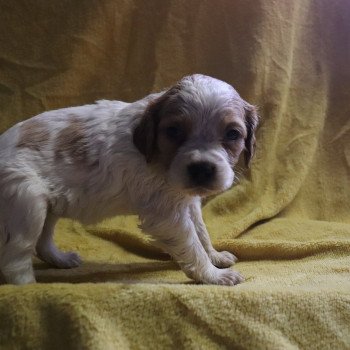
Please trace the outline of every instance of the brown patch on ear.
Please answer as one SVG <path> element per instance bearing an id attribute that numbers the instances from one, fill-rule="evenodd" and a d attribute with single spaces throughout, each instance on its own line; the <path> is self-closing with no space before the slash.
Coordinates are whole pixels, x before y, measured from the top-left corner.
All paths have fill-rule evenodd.
<path id="1" fill-rule="evenodd" d="M 87 137 L 84 131 L 85 126 L 83 122 L 76 117 L 73 116 L 69 123 L 69 125 L 60 131 L 57 136 L 55 146 L 55 158 L 63 158 L 67 155 L 76 163 L 88 163 L 89 159 L 88 155 L 88 151 L 89 147 Z"/>
<path id="2" fill-rule="evenodd" d="M 148 106 L 143 115 L 141 121 L 137 126 L 134 131 L 133 136 L 133 142 L 136 147 L 145 157 L 148 164 L 152 159 L 156 149 L 156 138 L 158 119 L 157 114 L 158 116 L 157 101 L 152 101 Z"/>
<path id="3" fill-rule="evenodd" d="M 154 156 L 157 151 L 157 133 L 158 127 L 160 120 L 160 112 L 164 105 L 171 97 L 175 95 L 178 90 L 176 85 L 158 98 L 150 102 L 147 107 L 142 117 L 140 122 L 135 129 L 133 135 L 133 142 L 136 147 L 145 157 L 148 164 L 152 160 Z"/>
<path id="4" fill-rule="evenodd" d="M 246 102 L 244 106 L 245 114 L 245 122 L 247 129 L 247 136 L 245 140 L 245 164 L 248 168 L 250 166 L 251 160 L 255 152 L 256 141 L 255 132 L 259 122 L 259 116 L 257 112 L 257 108 L 254 106 L 247 103 Z"/>
<path id="5" fill-rule="evenodd" d="M 36 119 L 30 119 L 22 123 L 20 127 L 20 132 L 19 139 L 17 145 L 18 148 L 28 148 L 39 152 L 48 141 L 50 136 L 50 132 L 48 130 L 45 126 L 44 123 Z"/>

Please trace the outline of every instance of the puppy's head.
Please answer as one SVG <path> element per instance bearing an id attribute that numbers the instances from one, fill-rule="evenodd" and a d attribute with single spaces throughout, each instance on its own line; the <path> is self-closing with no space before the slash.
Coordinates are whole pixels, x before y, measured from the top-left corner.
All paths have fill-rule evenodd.
<path id="1" fill-rule="evenodd" d="M 238 161 L 240 154 L 244 152 L 246 165 L 248 166 L 254 153 L 255 143 L 255 132 L 258 122 L 258 117 L 255 107 L 249 104 L 242 99 L 232 86 L 222 81 L 206 76 L 196 74 L 184 78 L 158 98 L 150 102 L 139 124 L 134 131 L 133 140 L 136 147 L 146 158 L 147 162 L 158 164 L 165 171 L 168 182 L 174 187 L 189 194 L 205 196 L 226 190 L 232 185 L 234 178 L 234 166 Z"/>

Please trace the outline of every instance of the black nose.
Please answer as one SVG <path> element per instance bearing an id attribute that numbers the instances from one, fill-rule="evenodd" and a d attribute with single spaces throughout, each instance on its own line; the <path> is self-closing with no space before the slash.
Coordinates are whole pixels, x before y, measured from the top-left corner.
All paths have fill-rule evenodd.
<path id="1" fill-rule="evenodd" d="M 214 178 L 216 169 L 214 164 L 207 162 L 197 162 L 191 164 L 187 166 L 187 169 L 188 173 L 193 185 L 202 186 L 208 185 Z"/>

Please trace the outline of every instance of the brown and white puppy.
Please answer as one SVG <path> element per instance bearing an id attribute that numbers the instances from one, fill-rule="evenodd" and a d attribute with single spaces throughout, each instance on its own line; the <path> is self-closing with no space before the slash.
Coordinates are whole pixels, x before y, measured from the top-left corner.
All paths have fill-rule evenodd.
<path id="1" fill-rule="evenodd" d="M 59 251 L 53 241 L 54 226 L 60 217 L 76 219 L 84 223 L 95 223 L 105 218 L 120 214 L 138 213 L 143 231 L 152 236 L 157 243 L 177 261 L 186 275 L 202 283 L 228 285 L 235 285 L 243 280 L 240 274 L 228 268 L 236 261 L 235 256 L 228 252 L 218 252 L 213 248 L 201 214 L 201 198 L 224 191 L 232 186 L 235 175 L 233 169 L 243 150 L 248 165 L 254 152 L 255 140 L 254 133 L 258 122 L 258 118 L 255 108 L 243 100 L 230 84 L 204 75 L 193 75 L 184 78 L 166 92 L 150 95 L 141 100 L 131 103 L 116 101 L 100 101 L 95 104 L 46 112 L 16 125 L 0 136 L 0 270 L 8 283 L 21 284 L 35 282 L 31 258 L 34 251 L 43 260 L 62 269 L 80 265 L 80 258 L 76 253 Z"/>

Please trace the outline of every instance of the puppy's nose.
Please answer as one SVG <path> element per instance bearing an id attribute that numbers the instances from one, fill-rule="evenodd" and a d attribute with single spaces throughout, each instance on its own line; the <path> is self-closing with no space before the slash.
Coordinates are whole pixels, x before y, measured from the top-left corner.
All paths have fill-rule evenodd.
<path id="1" fill-rule="evenodd" d="M 207 185 L 213 180 L 215 175 L 216 169 L 215 165 L 209 162 L 195 162 L 197 163 L 192 163 L 189 165 L 187 167 L 188 174 L 193 184 L 199 186 L 203 186 Z"/>

